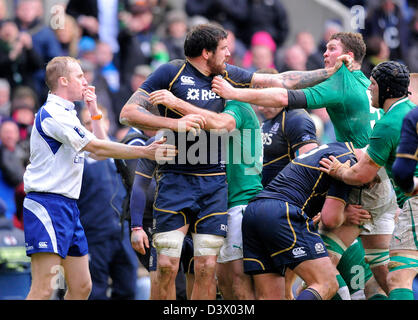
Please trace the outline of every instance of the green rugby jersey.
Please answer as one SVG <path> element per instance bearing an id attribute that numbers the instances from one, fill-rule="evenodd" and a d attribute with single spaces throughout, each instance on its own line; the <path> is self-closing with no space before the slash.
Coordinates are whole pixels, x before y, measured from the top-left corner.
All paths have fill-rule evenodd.
<path id="1" fill-rule="evenodd" d="M 398 205 L 401 207 L 408 198 L 405 194 L 394 182 L 391 170 L 396 157 L 396 153 L 400 138 L 403 119 L 407 113 L 416 106 L 407 98 L 404 98 L 399 100 L 392 105 L 379 121 L 377 121 L 370 138 L 370 143 L 367 152 L 371 159 L 380 166 L 384 166 L 393 185 L 396 193 Z"/>
<path id="2" fill-rule="evenodd" d="M 335 74 L 325 81 L 310 88 L 302 89 L 306 96 L 308 109 L 326 108 L 334 127 L 337 142 L 352 142 L 356 148 L 364 148 L 369 142 L 369 138 L 375 123 L 381 116 L 381 112 L 377 109 L 371 106 L 368 88 L 370 81 L 360 70 L 356 70 L 351 73 L 344 64 Z"/>
<path id="3" fill-rule="evenodd" d="M 240 205 L 244 205 L 257 194 L 262 190 L 261 177 L 263 162 L 263 150 L 262 139 L 259 121 L 255 113 L 250 104 L 236 101 L 228 101 L 223 112 L 234 117 L 236 124 L 236 129 L 230 132 L 228 144 L 228 154 L 226 166 L 226 170 L 228 186 L 228 208 Z"/>

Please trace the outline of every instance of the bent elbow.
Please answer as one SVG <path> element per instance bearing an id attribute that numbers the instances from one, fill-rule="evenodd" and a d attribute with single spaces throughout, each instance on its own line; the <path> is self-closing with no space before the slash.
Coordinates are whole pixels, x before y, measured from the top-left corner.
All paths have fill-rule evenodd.
<path id="1" fill-rule="evenodd" d="M 130 126 L 130 114 L 129 107 L 125 106 L 124 106 L 121 111 L 119 116 L 119 120 L 120 124 L 127 126 Z"/>

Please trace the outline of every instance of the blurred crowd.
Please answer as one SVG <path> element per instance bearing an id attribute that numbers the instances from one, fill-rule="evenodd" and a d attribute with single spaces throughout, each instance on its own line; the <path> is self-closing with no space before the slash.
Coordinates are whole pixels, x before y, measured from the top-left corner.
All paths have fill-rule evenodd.
<path id="1" fill-rule="evenodd" d="M 289 39 L 290 31 L 289 14 L 281 0 L 64 0 L 58 1 L 51 7 L 51 1 L 33 0 L 0 0 L 0 197 L 6 205 L 5 217 L 12 220 L 16 227 L 22 229 L 23 176 L 29 157 L 29 139 L 36 112 L 42 105 L 48 93 L 44 80 L 45 64 L 55 56 L 68 55 L 79 59 L 89 82 L 95 86 L 99 104 L 105 109 L 110 122 L 109 135 L 119 141 L 130 129 L 121 125 L 118 120 L 120 111 L 123 105 L 151 72 L 161 64 L 174 59 L 184 59 L 183 44 L 187 31 L 196 24 L 211 22 L 220 23 L 229 33 L 230 63 L 252 70 L 274 68 L 281 72 L 292 70 L 311 70 L 324 67 L 323 56 L 326 44 L 333 33 L 344 30 L 340 20 L 324 20 L 324 27 L 319 42 L 309 29 L 299 32 L 294 39 Z M 354 30 L 362 33 L 368 47 L 362 70 L 368 77 L 374 65 L 387 60 L 397 60 L 405 63 L 412 72 L 418 72 L 418 0 L 338 0 L 348 8 L 357 5 L 364 6 L 366 14 L 364 29 Z M 322 144 L 335 139 L 332 125 L 324 108 L 312 112 Z M 46 9 L 52 9 L 50 21 L 45 21 Z M 263 114 L 257 111 L 260 121 L 264 120 Z M 80 103 L 75 106 L 81 111 L 84 106 Z"/>

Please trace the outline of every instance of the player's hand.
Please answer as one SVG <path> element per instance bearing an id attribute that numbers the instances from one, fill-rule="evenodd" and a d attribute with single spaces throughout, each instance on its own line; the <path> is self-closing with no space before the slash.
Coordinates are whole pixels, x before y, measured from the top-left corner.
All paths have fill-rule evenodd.
<path id="1" fill-rule="evenodd" d="M 191 131 L 193 135 L 198 135 L 196 134 L 200 133 L 200 130 L 204 128 L 206 124 L 206 120 L 205 119 L 202 115 L 196 114 L 191 114 L 184 116 L 178 120 L 178 132 L 187 132 Z"/>
<path id="2" fill-rule="evenodd" d="M 165 144 L 166 140 L 166 138 L 162 138 L 159 140 L 155 141 L 149 145 L 142 148 L 145 148 L 145 158 L 149 158 L 148 159 L 157 161 L 159 163 L 165 163 L 165 162 L 173 160 L 175 156 L 176 156 L 178 152 L 175 146 L 170 144 Z"/>
<path id="3" fill-rule="evenodd" d="M 347 205 L 344 211 L 345 217 L 346 217 L 345 222 L 346 223 L 362 226 L 364 223 L 369 222 L 372 218 L 370 214 L 367 210 L 363 209 L 361 205 L 352 204 L 348 204 L 350 205 Z"/>
<path id="4" fill-rule="evenodd" d="M 148 237 L 144 230 L 140 229 L 141 230 L 133 230 L 131 234 L 131 244 L 134 250 L 138 252 L 143 255 L 145 255 L 146 251 L 145 247 L 146 248 L 149 248 L 149 242 Z"/>
<path id="5" fill-rule="evenodd" d="M 155 105 L 161 104 L 167 107 L 176 109 L 175 108 L 178 100 L 178 98 L 174 96 L 171 92 L 165 89 L 161 89 L 163 90 L 157 90 L 151 93 L 150 92 L 149 98 L 150 102 Z"/>
<path id="6" fill-rule="evenodd" d="M 83 92 L 83 99 L 89 111 L 92 116 L 96 115 L 100 113 L 97 106 L 97 97 L 95 93 L 95 87 L 93 86 L 88 86 Z"/>
<path id="7" fill-rule="evenodd" d="M 341 163 L 336 157 L 332 156 L 328 157 L 330 158 L 322 158 L 319 163 L 322 167 L 319 167 L 320 171 L 324 172 L 333 177 L 337 179 L 342 180 L 342 178 L 343 170 L 346 169 L 350 168 L 350 160 L 348 160 L 344 163 Z"/>
<path id="8" fill-rule="evenodd" d="M 226 99 L 234 100 L 236 97 L 235 92 L 236 94 L 236 89 L 233 87 L 225 80 L 220 76 L 215 76 L 212 81 L 212 91 L 214 92 L 223 98 Z"/>
<path id="9" fill-rule="evenodd" d="M 354 66 L 353 65 L 353 59 L 350 55 L 346 54 L 339 56 L 336 60 L 336 62 L 333 69 L 334 73 L 338 71 L 342 65 L 344 63 L 349 71 L 353 71 Z"/>
<path id="10" fill-rule="evenodd" d="M 314 224 L 317 225 L 318 225 L 321 220 L 321 212 L 320 212 L 312 218 Z"/>

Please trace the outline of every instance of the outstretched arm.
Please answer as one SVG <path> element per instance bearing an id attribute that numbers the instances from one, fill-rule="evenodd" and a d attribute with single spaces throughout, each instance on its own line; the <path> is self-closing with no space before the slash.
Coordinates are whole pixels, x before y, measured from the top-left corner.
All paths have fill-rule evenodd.
<path id="1" fill-rule="evenodd" d="M 348 69 L 351 71 L 353 67 L 353 59 L 348 55 L 343 55 L 338 58 L 334 67 L 321 69 L 310 71 L 292 71 L 276 74 L 266 74 L 254 73 L 251 85 L 254 87 L 279 87 L 287 89 L 301 89 L 313 86 L 329 78 L 345 63 Z"/>
<path id="2" fill-rule="evenodd" d="M 151 160 L 164 161 L 169 161 L 173 159 L 177 152 L 174 145 L 164 144 L 165 140 L 154 141 L 152 144 L 145 146 L 140 146 L 128 145 L 108 140 L 92 139 L 83 149 L 83 151 L 91 152 L 95 159 L 113 158 L 118 159 L 129 159 L 146 158 Z"/>
<path id="3" fill-rule="evenodd" d="M 351 167 L 347 163 L 343 164 L 336 158 L 333 156 L 326 158 L 321 159 L 320 163 L 321 165 L 320 170 L 339 180 L 340 180 L 347 184 L 352 185 L 362 185 L 371 182 L 375 177 L 380 167 L 371 159 L 367 153 L 365 153 L 356 164 Z"/>
<path id="4" fill-rule="evenodd" d="M 281 88 L 264 88 L 260 89 L 244 88 L 235 88 L 231 86 L 228 82 L 220 77 L 214 77 L 212 81 L 212 91 L 224 98 L 232 100 L 236 100 L 267 107 L 273 107 L 277 108 L 282 107 L 286 107 L 288 104 L 288 90 Z"/>

